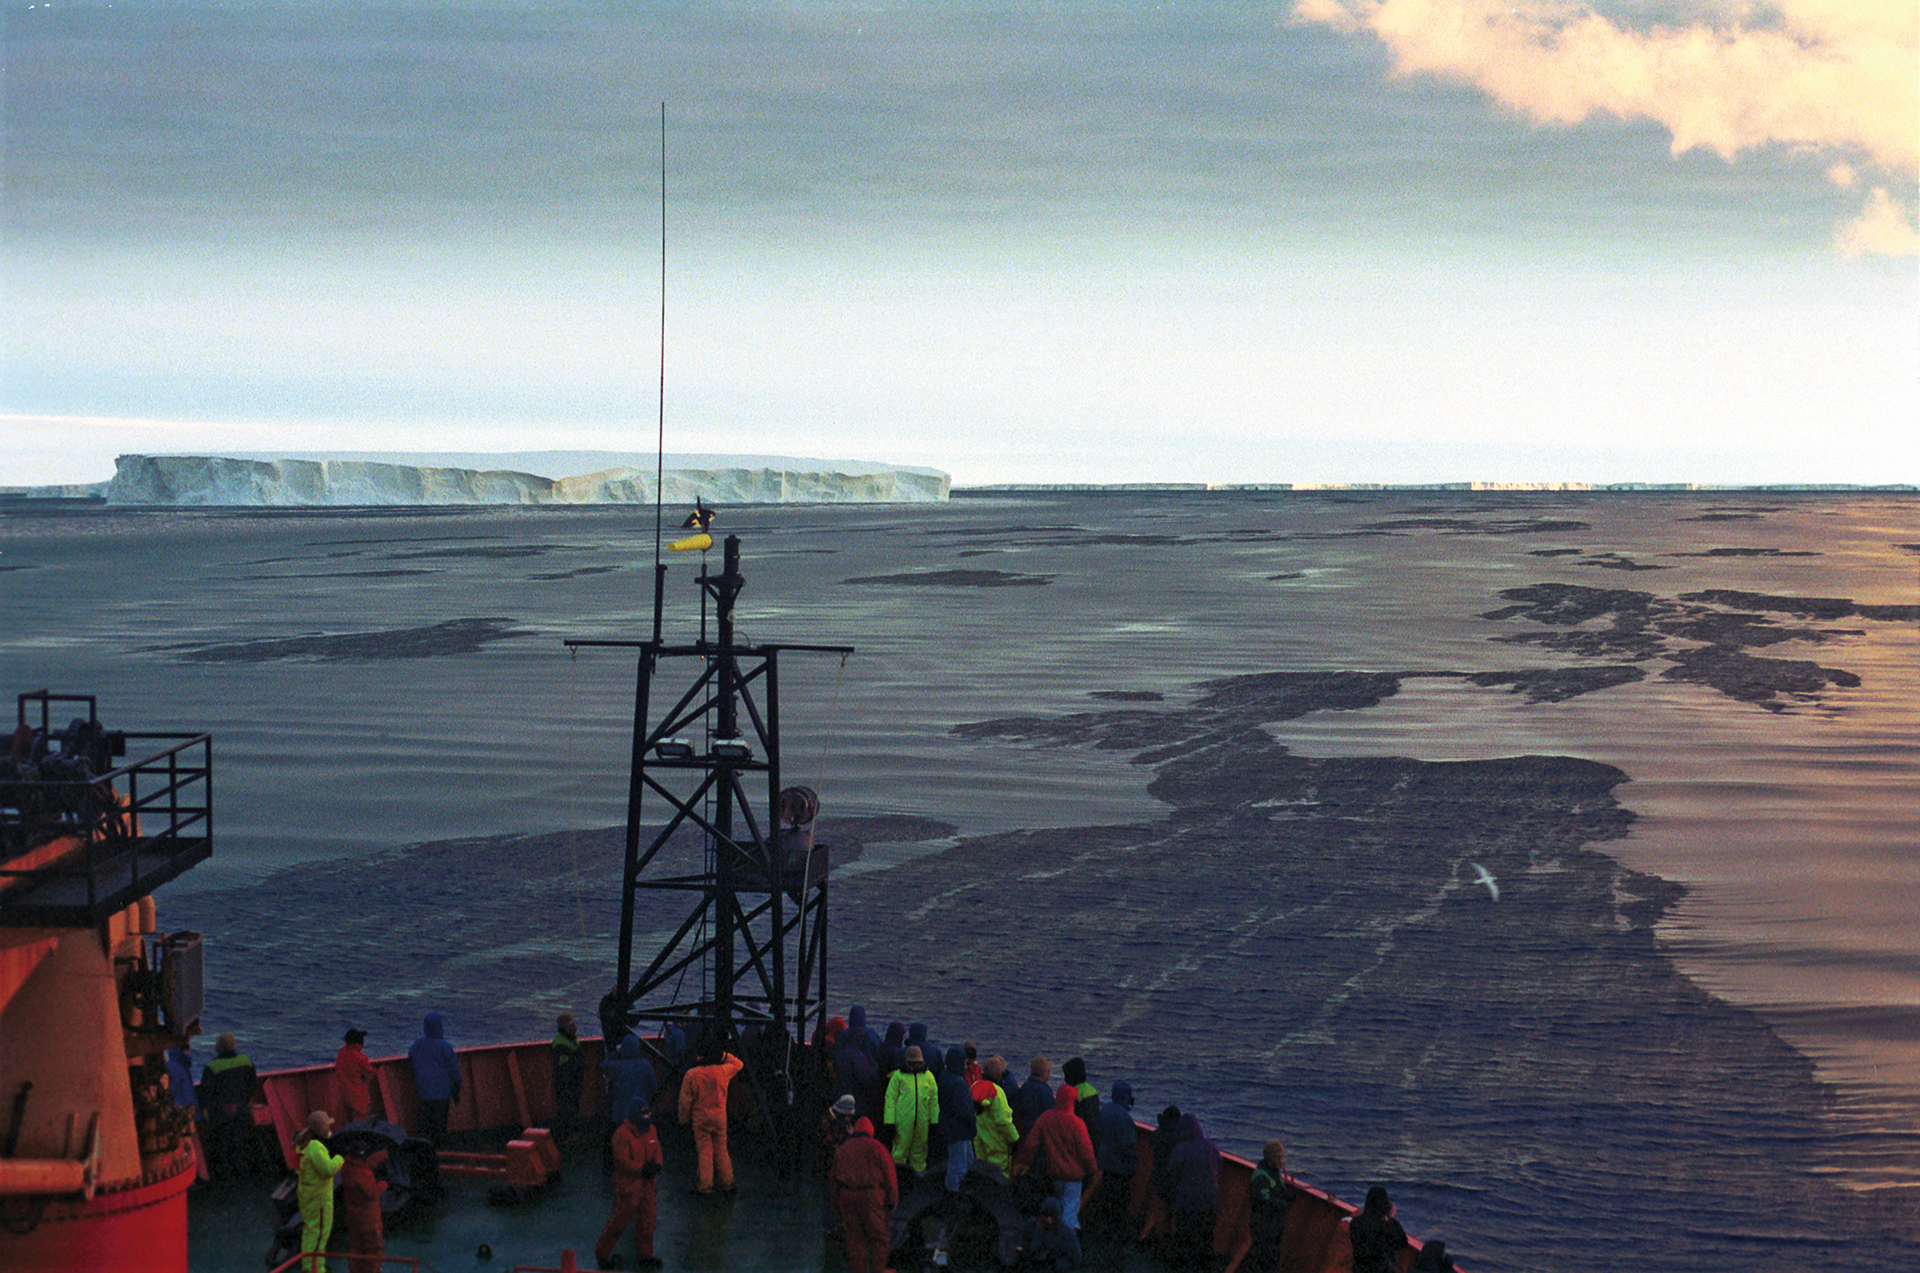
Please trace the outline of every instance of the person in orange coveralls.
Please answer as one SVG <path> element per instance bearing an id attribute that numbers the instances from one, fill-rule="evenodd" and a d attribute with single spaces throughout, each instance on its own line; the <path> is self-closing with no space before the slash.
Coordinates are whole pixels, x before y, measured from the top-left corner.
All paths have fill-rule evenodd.
<path id="1" fill-rule="evenodd" d="M 347 1148 L 340 1176 L 341 1188 L 340 1217 L 347 1231 L 350 1273 L 378 1273 L 384 1250 L 384 1230 L 380 1198 L 389 1185 L 376 1177 L 375 1170 L 388 1159 L 385 1149 L 370 1153 L 363 1143 Z"/>
<path id="2" fill-rule="evenodd" d="M 891 1244 L 889 1218 L 899 1199 L 897 1174 L 891 1153 L 874 1138 L 872 1122 L 864 1117 L 857 1119 L 849 1136 L 836 1150 L 829 1176 L 830 1199 L 841 1222 L 850 1273 L 886 1273 Z"/>
<path id="3" fill-rule="evenodd" d="M 336 1054 L 335 1069 L 336 1084 L 343 1107 L 343 1122 L 352 1123 L 368 1117 L 372 1110 L 371 1090 L 376 1077 L 374 1067 L 364 1053 L 365 1030 L 354 1028 L 345 1032 L 343 1045 Z"/>
<path id="4" fill-rule="evenodd" d="M 620 1238 L 630 1224 L 634 1227 L 637 1267 L 657 1267 L 662 1262 L 654 1257 L 654 1238 L 657 1214 L 657 1177 L 663 1167 L 663 1154 L 646 1100 L 633 1101 L 626 1118 L 616 1129 L 611 1140 L 614 1165 L 615 1209 L 596 1242 L 595 1255 L 599 1269 L 615 1268 L 615 1254 Z"/>
<path id="5" fill-rule="evenodd" d="M 679 1122 L 692 1125 L 697 1153 L 697 1195 L 709 1196 L 717 1184 L 722 1191 L 731 1194 L 735 1189 L 733 1170 L 727 1146 L 727 1090 L 733 1078 L 744 1066 L 743 1058 L 725 1051 L 724 1043 L 714 1042 L 704 1048 L 701 1059 L 682 1079 L 679 1103 Z"/>

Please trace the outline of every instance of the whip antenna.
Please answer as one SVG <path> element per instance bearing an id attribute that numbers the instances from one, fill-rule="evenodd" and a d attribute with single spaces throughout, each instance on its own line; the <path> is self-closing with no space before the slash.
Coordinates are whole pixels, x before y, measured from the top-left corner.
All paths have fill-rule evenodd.
<path id="1" fill-rule="evenodd" d="M 654 569 L 653 639 L 656 645 L 662 641 L 662 617 L 666 568 L 661 559 L 664 486 L 664 409 L 665 389 L 667 258 L 667 145 L 666 104 L 660 103 L 660 262 L 658 408 L 656 454 L 656 511 Z"/>

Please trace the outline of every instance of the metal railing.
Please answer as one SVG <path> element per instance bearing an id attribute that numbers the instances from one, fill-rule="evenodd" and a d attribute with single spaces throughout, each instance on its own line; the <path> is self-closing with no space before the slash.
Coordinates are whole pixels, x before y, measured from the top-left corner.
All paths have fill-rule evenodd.
<path id="1" fill-rule="evenodd" d="M 0 775 L 0 926 L 84 927 L 98 923 L 212 854 L 212 735 L 174 732 L 107 734 L 94 723 L 90 696 L 52 696 L 43 691 L 21 697 L 21 724 L 28 729 L 28 700 L 38 702 L 43 725 L 30 736 L 38 748 L 61 736 L 47 728 L 50 702 L 78 699 L 87 703 L 91 758 L 76 757 L 71 750 L 13 759 Z M 148 749 L 157 748 L 138 759 L 96 773 L 100 759 Z"/>
<path id="2" fill-rule="evenodd" d="M 334 1264 L 347 1263 L 357 1273 L 374 1264 L 375 1257 L 337 1253 L 313 1252 L 302 1252 L 273 1267 L 268 1273 L 329 1273 L 330 1261 Z M 414 1257 L 384 1256 L 378 1257 L 378 1268 L 383 1270 L 389 1267 L 420 1269 L 420 1261 Z"/>

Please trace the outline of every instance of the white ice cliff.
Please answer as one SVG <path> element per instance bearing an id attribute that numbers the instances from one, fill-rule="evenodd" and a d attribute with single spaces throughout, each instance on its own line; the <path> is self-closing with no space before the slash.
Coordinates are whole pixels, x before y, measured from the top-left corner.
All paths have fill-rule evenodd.
<path id="1" fill-rule="evenodd" d="M 421 455 L 319 454 L 264 456 L 122 455 L 116 459 L 116 475 L 97 489 L 113 504 L 224 506 L 391 506 L 395 505 L 653 503 L 656 485 L 654 456 L 550 452 L 507 455 Z M 661 483 L 666 503 L 691 503 L 696 497 L 719 504 L 802 502 L 922 502 L 948 499 L 951 477 L 937 470 L 870 463 L 755 456 L 668 456 Z"/>

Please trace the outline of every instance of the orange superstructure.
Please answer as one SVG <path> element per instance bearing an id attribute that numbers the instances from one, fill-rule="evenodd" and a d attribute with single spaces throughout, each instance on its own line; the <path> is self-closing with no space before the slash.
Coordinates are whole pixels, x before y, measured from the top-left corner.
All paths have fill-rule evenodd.
<path id="1" fill-rule="evenodd" d="M 210 739 L 177 735 L 156 755 L 114 767 L 126 736 L 105 734 L 92 717 L 92 700 L 42 694 L 21 696 L 20 722 L 0 785 L 0 1267 L 14 1273 L 113 1269 L 125 1273 L 185 1273 L 187 1263 L 186 1191 L 196 1177 L 189 1125 L 167 1088 L 164 1052 L 198 1029 L 200 964 L 197 938 L 158 933 L 150 890 L 210 853 L 210 812 L 203 797 L 210 778 Z M 89 717 L 60 732 L 49 728 L 52 703 L 86 702 Z M 29 706 L 40 708 L 41 726 L 31 728 Z"/>

